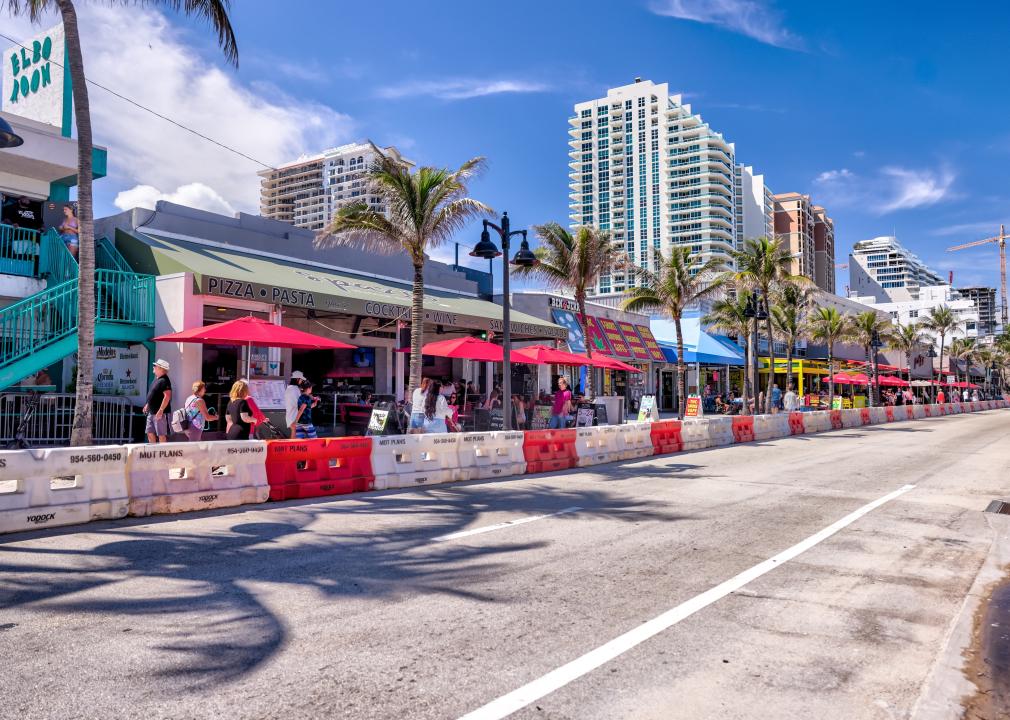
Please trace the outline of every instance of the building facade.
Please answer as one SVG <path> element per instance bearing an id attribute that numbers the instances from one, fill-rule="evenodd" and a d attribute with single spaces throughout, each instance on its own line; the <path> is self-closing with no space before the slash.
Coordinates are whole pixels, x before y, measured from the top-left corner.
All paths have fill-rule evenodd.
<path id="1" fill-rule="evenodd" d="M 635 265 L 655 271 L 662 255 L 675 245 L 689 246 L 696 255 L 716 259 L 729 269 L 733 265 L 732 254 L 738 244 L 736 216 L 737 165 L 734 145 L 712 129 L 679 95 L 670 95 L 668 85 L 637 79 L 634 83 L 608 90 L 607 96 L 575 104 L 569 127 L 570 225 L 589 225 L 611 232 L 614 241 L 623 246 Z M 635 281 L 625 273 L 602 276 L 594 293 L 598 296 L 621 295 Z"/>
<path id="2" fill-rule="evenodd" d="M 957 288 L 957 292 L 963 297 L 972 301 L 978 314 L 979 336 L 991 336 L 996 334 L 998 322 L 996 304 L 996 292 L 994 288 L 979 286 Z"/>
<path id="3" fill-rule="evenodd" d="M 835 292 L 834 269 L 834 229 L 833 222 L 823 207 L 813 204 L 809 195 L 791 192 L 775 195 L 775 235 L 783 240 L 793 257 L 791 273 L 809 278 L 821 289 L 831 293 Z"/>
<path id="4" fill-rule="evenodd" d="M 904 325 L 921 322 L 928 316 L 931 310 L 942 305 L 949 307 L 960 323 L 960 329 L 954 334 L 959 337 L 979 338 L 979 326 L 980 318 L 974 302 L 946 284 L 925 286 L 919 287 L 916 298 L 891 301 L 879 302 L 872 296 L 857 296 L 850 294 L 851 299 L 869 306 L 874 309 L 888 313 L 894 323 Z M 951 340 L 949 335 L 944 342 Z"/>
<path id="5" fill-rule="evenodd" d="M 355 202 L 364 202 L 374 209 L 385 211 L 381 197 L 369 191 L 366 173 L 375 156 L 370 143 L 355 143 L 329 149 L 319 154 L 292 162 L 275 169 L 261 171 L 261 194 L 260 213 L 264 217 L 289 223 L 301 228 L 318 231 L 326 227 L 340 208 Z M 393 146 L 381 150 L 407 162 Z"/>
<path id="6" fill-rule="evenodd" d="M 940 275 L 926 266 L 917 256 L 902 246 L 894 236 L 883 236 L 855 243 L 849 257 L 849 295 L 870 296 L 878 303 L 892 302 L 897 303 L 918 300 L 922 287 L 942 285 L 943 281 Z"/>
<path id="7" fill-rule="evenodd" d="M 764 175 L 755 173 L 752 166 L 737 165 L 737 174 L 736 235 L 738 242 L 751 237 L 774 237 L 775 206 L 774 195 L 766 183 Z"/>

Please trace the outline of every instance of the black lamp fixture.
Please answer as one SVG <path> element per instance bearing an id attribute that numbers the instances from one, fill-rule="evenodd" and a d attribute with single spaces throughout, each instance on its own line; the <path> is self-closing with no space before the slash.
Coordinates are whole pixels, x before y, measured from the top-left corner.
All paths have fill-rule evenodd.
<path id="1" fill-rule="evenodd" d="M 529 247 L 526 229 L 511 231 L 507 212 L 503 212 L 500 226 L 488 220 L 483 220 L 483 229 L 478 243 L 469 254 L 474 257 L 490 260 L 504 255 L 502 306 L 503 372 L 502 384 L 503 402 L 503 430 L 512 430 L 511 405 L 511 364 L 510 360 L 511 346 L 510 317 L 509 266 L 513 264 L 520 267 L 531 267 L 539 261 Z M 509 262 L 510 237 L 522 235 L 521 246 L 513 259 Z M 490 238 L 490 229 L 495 230 L 501 240 L 501 251 Z"/>
<path id="2" fill-rule="evenodd" d="M 2 117 L 0 117 L 0 149 L 20 147 L 24 142 L 23 138 L 16 134 L 11 125 Z"/>

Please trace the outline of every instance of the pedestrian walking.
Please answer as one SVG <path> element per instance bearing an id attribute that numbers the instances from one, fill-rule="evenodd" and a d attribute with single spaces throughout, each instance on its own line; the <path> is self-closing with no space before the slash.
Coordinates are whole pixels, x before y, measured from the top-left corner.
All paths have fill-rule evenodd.
<path id="1" fill-rule="evenodd" d="M 284 397 L 285 411 L 285 425 L 288 431 L 290 438 L 295 439 L 295 427 L 298 409 L 298 399 L 301 394 L 299 387 L 299 383 L 306 379 L 304 375 L 301 371 L 292 371 L 289 381 L 289 385 L 285 389 Z"/>
<path id="2" fill-rule="evenodd" d="M 424 403 L 424 420 L 423 427 L 425 433 L 446 433 L 449 429 L 447 421 L 451 421 L 452 412 L 449 407 L 446 398 L 441 392 L 441 383 L 435 379 L 430 385 Z"/>
<path id="3" fill-rule="evenodd" d="M 561 376 L 558 380 L 558 390 L 554 395 L 551 412 L 551 416 L 548 427 L 551 429 L 562 429 L 567 427 L 568 416 L 571 411 L 572 403 L 572 396 L 567 379 Z"/>
<path id="4" fill-rule="evenodd" d="M 298 439 L 316 439 L 318 436 L 312 420 L 312 411 L 319 402 L 319 398 L 312 396 L 313 384 L 308 380 L 302 380 L 299 386 L 301 393 L 298 399 L 298 411 L 296 417 L 296 427 L 295 434 Z"/>
<path id="5" fill-rule="evenodd" d="M 775 413 L 782 408 L 782 392 L 777 383 L 773 383 L 770 391 L 771 395 L 772 413 Z"/>
<path id="6" fill-rule="evenodd" d="M 794 391 L 792 384 L 787 385 L 787 390 L 783 398 L 783 407 L 786 412 L 792 412 L 799 409 L 799 401 L 798 397 Z"/>
<path id="7" fill-rule="evenodd" d="M 938 391 L 936 399 L 938 404 L 946 404 L 946 396 L 942 388 Z"/>
<path id="8" fill-rule="evenodd" d="M 151 384 L 143 410 L 146 415 L 145 431 L 150 443 L 165 443 L 168 439 L 168 422 L 171 411 L 172 384 L 168 374 L 170 366 L 166 360 L 159 358 L 153 363 L 152 368 L 155 377 Z"/>
<path id="9" fill-rule="evenodd" d="M 250 440 L 251 428 L 255 420 L 247 400 L 249 393 L 248 384 L 242 380 L 238 380 L 233 385 L 229 394 L 230 401 L 227 407 L 227 425 L 226 436 L 228 440 Z"/>
<path id="10" fill-rule="evenodd" d="M 216 411 L 207 407 L 204 397 L 206 390 L 206 384 L 202 381 L 197 381 L 192 384 L 192 394 L 186 398 L 182 408 L 172 414 L 172 430 L 186 435 L 188 441 L 195 442 L 200 441 L 207 422 L 218 419 Z"/>
<path id="11" fill-rule="evenodd" d="M 411 399 L 411 405 L 410 428 L 414 430 L 422 429 L 424 422 L 424 414 L 425 402 L 431 383 L 431 379 L 425 377 L 421 379 L 420 386 L 413 391 Z"/>

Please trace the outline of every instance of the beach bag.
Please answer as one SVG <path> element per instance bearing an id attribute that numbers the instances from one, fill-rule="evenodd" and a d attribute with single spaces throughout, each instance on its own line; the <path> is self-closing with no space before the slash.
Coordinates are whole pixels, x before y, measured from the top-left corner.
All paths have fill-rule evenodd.
<path id="1" fill-rule="evenodd" d="M 172 413 L 170 425 L 172 432 L 178 433 L 182 433 L 189 429 L 191 422 L 187 412 L 185 408 L 180 408 Z"/>

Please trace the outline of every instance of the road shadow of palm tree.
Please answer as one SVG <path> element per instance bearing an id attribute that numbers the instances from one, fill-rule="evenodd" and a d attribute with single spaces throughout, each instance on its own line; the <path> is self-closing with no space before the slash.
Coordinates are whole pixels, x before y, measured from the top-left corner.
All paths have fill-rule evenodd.
<path id="1" fill-rule="evenodd" d="M 510 539 L 508 532 L 474 536 L 457 541 L 433 542 L 436 538 L 469 528 L 480 511 L 489 509 L 515 517 L 579 507 L 578 513 L 555 516 L 557 522 L 573 522 L 586 516 L 624 521 L 659 520 L 670 522 L 686 519 L 651 500 L 625 497 L 600 488 L 565 488 L 538 484 L 521 486 L 498 482 L 435 486 L 412 492 L 393 491 L 262 506 L 236 517 L 241 521 L 227 525 L 233 516 L 221 515 L 195 528 L 186 524 L 207 518 L 193 514 L 168 522 L 83 530 L 100 541 L 92 549 L 60 548 L 62 538 L 37 538 L 0 547 L 0 608 L 102 618 L 109 632 L 132 632 L 148 660 L 136 669 L 138 681 L 145 674 L 168 681 L 168 686 L 183 694 L 236 680 L 261 665 L 284 645 L 287 635 L 285 621 L 258 599 L 254 586 L 261 582 L 314 590 L 321 605 L 346 599 L 394 602 L 412 595 L 442 594 L 478 603 L 504 602 L 486 590 L 488 581 L 509 574 L 515 566 L 509 560 L 518 553 L 545 547 L 546 541 Z M 250 516 L 269 519 L 249 522 Z"/>

